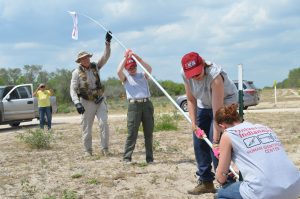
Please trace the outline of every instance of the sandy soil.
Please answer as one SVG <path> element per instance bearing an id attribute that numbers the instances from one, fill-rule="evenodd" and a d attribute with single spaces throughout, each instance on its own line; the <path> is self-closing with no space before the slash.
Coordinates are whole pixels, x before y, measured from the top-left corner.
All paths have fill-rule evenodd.
<path id="1" fill-rule="evenodd" d="M 200 196 L 187 195 L 187 190 L 193 188 L 196 184 L 195 172 L 196 168 L 193 151 L 191 134 L 189 124 L 183 119 L 179 121 L 179 129 L 175 131 L 159 132 L 154 132 L 154 149 L 155 163 L 147 165 L 145 161 L 143 133 L 139 134 L 138 141 L 133 156 L 133 165 L 123 165 L 122 156 L 126 135 L 126 121 L 123 115 L 110 115 L 110 148 L 111 156 L 105 157 L 100 153 L 99 144 L 99 138 L 96 132 L 98 128 L 94 125 L 93 143 L 94 157 L 85 158 L 82 151 L 80 122 L 78 118 L 65 115 L 59 115 L 53 125 L 55 141 L 50 150 L 41 150 L 31 149 L 15 136 L 24 132 L 29 128 L 37 128 L 37 121 L 24 125 L 18 129 L 13 129 L 6 127 L 0 127 L 0 143 L 1 147 L 0 158 L 0 198 L 87 198 L 112 198 L 116 199 L 131 198 L 199 198 L 207 199 L 213 198 L 213 194 L 204 194 Z M 252 113 L 248 110 L 245 114 L 245 119 L 249 121 L 266 124 L 277 132 L 290 158 L 300 169 L 300 161 L 299 157 L 300 151 L 300 114 L 296 112 L 264 113 Z M 300 104 L 294 105 L 299 108 Z"/>

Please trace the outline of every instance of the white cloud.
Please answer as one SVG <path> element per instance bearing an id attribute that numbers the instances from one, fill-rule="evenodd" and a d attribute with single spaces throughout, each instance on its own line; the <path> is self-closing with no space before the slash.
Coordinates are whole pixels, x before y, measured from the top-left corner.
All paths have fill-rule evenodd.
<path id="1" fill-rule="evenodd" d="M 258 9 L 257 13 L 253 16 L 253 20 L 254 26 L 259 27 L 263 26 L 265 24 L 269 23 L 269 19 L 270 20 L 266 10 L 262 8 Z"/>
<path id="2" fill-rule="evenodd" d="M 133 11 L 129 9 L 132 8 L 132 5 L 130 5 L 129 1 L 122 1 L 120 2 L 110 2 L 104 5 L 102 10 L 104 11 L 112 17 L 117 18 L 123 17 L 131 14 L 132 12 Z"/>
<path id="3" fill-rule="evenodd" d="M 23 49 L 27 49 L 27 50 L 40 48 L 41 47 L 40 44 L 32 42 L 23 42 L 19 43 L 15 43 L 14 45 L 14 49 L 18 50 Z"/>

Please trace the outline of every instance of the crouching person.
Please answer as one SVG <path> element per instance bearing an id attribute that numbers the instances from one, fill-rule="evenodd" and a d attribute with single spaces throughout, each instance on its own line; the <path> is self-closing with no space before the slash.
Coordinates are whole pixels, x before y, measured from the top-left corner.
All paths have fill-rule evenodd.
<path id="1" fill-rule="evenodd" d="M 223 199 L 295 199 L 299 197 L 300 191 L 300 172 L 288 157 L 276 134 L 269 128 L 260 124 L 252 124 L 248 122 L 240 122 L 239 115 L 237 111 L 237 105 L 221 107 L 216 113 L 215 120 L 220 127 L 224 130 L 220 144 L 220 153 L 219 162 L 216 173 L 217 180 L 222 186 L 218 191 L 216 198 Z M 229 173 L 228 169 L 231 161 L 235 163 L 243 175 L 243 181 L 229 184 L 224 184 Z"/>

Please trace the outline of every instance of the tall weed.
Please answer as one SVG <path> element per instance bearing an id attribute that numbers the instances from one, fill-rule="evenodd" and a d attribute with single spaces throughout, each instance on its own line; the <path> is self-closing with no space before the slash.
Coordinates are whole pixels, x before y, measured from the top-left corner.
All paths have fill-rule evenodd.
<path id="1" fill-rule="evenodd" d="M 176 113 L 174 111 L 173 115 L 166 114 L 160 115 L 156 115 L 155 119 L 154 132 L 161 131 L 168 131 L 177 130 L 178 128 L 178 114 L 174 114 Z"/>
<path id="2" fill-rule="evenodd" d="M 49 149 L 50 147 L 51 142 L 55 140 L 54 139 L 52 131 L 46 131 L 41 129 L 37 129 L 31 130 L 33 129 L 28 129 L 26 132 L 17 136 L 19 139 L 23 141 L 27 144 L 32 148 L 41 149 Z"/>

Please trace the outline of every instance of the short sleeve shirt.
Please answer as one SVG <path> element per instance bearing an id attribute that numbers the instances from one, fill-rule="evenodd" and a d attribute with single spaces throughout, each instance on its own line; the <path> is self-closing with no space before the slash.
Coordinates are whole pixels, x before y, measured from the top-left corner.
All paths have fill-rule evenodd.
<path id="1" fill-rule="evenodd" d="M 50 105 L 50 100 L 51 92 L 49 90 L 45 90 L 43 91 L 39 90 L 36 95 L 38 100 L 38 107 L 49 107 Z"/>
<path id="2" fill-rule="evenodd" d="M 126 91 L 127 99 L 139 99 L 146 98 L 150 97 L 150 94 L 148 82 L 143 73 L 135 73 L 137 74 L 133 75 L 126 74 L 126 81 L 124 82 L 124 86 Z"/>
<path id="3" fill-rule="evenodd" d="M 213 80 L 219 75 L 223 76 L 224 82 L 224 105 L 230 104 L 239 102 L 238 101 L 238 92 L 236 87 L 232 80 L 228 77 L 227 73 L 224 72 L 222 68 L 214 63 L 207 63 L 211 65 L 211 66 L 205 68 L 205 72 L 206 74 L 204 79 L 199 81 L 197 80 L 192 79 L 188 79 L 187 80 L 182 70 L 182 76 L 184 81 L 190 85 L 191 91 L 193 95 L 197 100 L 197 106 L 200 108 L 212 108 L 212 94 L 211 85 Z"/>

